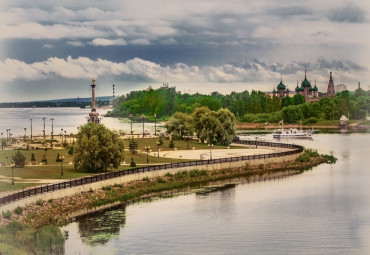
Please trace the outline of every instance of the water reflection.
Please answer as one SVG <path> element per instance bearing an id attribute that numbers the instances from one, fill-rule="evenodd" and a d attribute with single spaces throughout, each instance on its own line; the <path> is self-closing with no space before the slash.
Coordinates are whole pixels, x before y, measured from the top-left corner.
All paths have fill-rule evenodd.
<path id="1" fill-rule="evenodd" d="M 78 227 L 80 235 L 82 242 L 86 244 L 91 246 L 102 245 L 107 243 L 111 240 L 119 236 L 120 229 L 124 227 L 126 220 L 126 210 L 125 206 L 121 206 L 102 211 L 92 213 L 88 215 L 82 216 L 77 219 L 78 223 Z"/>

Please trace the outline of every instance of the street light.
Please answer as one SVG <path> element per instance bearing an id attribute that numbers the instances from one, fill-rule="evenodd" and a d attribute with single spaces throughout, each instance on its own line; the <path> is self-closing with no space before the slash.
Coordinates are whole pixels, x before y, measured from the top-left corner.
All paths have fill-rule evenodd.
<path id="1" fill-rule="evenodd" d="M 3 151 L 4 147 L 3 149 L 4 145 L 3 133 L 1 133 L 2 139 L 1 143 L 2 149 Z"/>
<path id="2" fill-rule="evenodd" d="M 53 140 L 53 123 L 54 119 L 53 116 L 50 120 L 52 121 L 52 129 L 51 136 L 51 140 Z"/>
<path id="3" fill-rule="evenodd" d="M 210 149 L 210 160 L 212 160 L 212 150 L 213 144 L 208 144 L 208 146 Z"/>
<path id="4" fill-rule="evenodd" d="M 65 144 L 67 144 L 66 137 L 66 130 L 64 130 L 64 131 Z"/>
<path id="5" fill-rule="evenodd" d="M 158 115 L 154 114 L 155 120 L 155 131 L 154 135 L 156 136 L 156 130 L 157 132 L 156 127 L 156 122 L 157 116 Z"/>
<path id="6" fill-rule="evenodd" d="M 26 142 L 26 128 L 24 128 L 24 142 Z"/>
<path id="7" fill-rule="evenodd" d="M 7 142 L 8 144 L 9 140 L 10 134 L 9 136 L 10 132 L 11 129 L 7 129 L 6 132 L 7 130 Z"/>
<path id="8" fill-rule="evenodd" d="M 43 131 L 44 141 L 45 139 L 45 123 L 46 117 L 45 116 L 41 119 L 43 119 Z"/>
<path id="9" fill-rule="evenodd" d="M 255 138 L 256 142 L 256 147 L 257 149 L 258 140 L 257 142 L 258 138 L 258 136 L 257 134 Z"/>
<path id="10" fill-rule="evenodd" d="M 31 141 L 31 143 L 33 138 L 32 133 L 32 118 L 30 118 L 31 128 L 30 135 Z"/>
<path id="11" fill-rule="evenodd" d="M 160 142 L 158 140 L 157 144 L 158 150 L 158 159 L 159 157 L 159 152 Z"/>
<path id="12" fill-rule="evenodd" d="M 60 157 L 61 165 L 61 176 L 63 176 L 63 164 L 64 156 L 62 156 Z"/>
<path id="13" fill-rule="evenodd" d="M 143 120 L 143 138 L 144 136 L 144 127 L 145 115 L 144 114 L 141 116 Z"/>
<path id="14" fill-rule="evenodd" d="M 12 185 L 14 185 L 14 167 L 12 164 Z"/>
<path id="15" fill-rule="evenodd" d="M 132 135 L 133 134 L 132 127 L 132 121 L 133 115 L 131 114 L 129 114 L 130 122 L 130 134 Z"/>
<path id="16" fill-rule="evenodd" d="M 147 164 L 149 162 L 148 158 L 148 154 L 150 150 L 150 146 L 145 146 L 145 149 L 147 153 Z"/>

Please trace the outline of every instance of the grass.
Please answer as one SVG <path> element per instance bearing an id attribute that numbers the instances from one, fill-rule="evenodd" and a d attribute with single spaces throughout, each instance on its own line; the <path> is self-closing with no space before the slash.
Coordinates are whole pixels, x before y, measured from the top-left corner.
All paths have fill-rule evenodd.
<path id="1" fill-rule="evenodd" d="M 19 177 L 23 179 L 59 179 L 63 180 L 77 178 L 92 175 L 91 173 L 78 172 L 74 170 L 74 166 L 68 163 L 73 161 L 73 157 L 68 154 L 68 150 L 64 149 L 51 149 L 46 152 L 42 149 L 28 150 L 19 150 L 26 156 L 26 162 L 30 162 L 32 153 L 34 154 L 37 162 L 40 163 L 44 156 L 48 161 L 48 165 L 27 165 L 23 168 L 14 168 L 14 177 Z M 147 156 L 145 150 L 145 146 L 150 146 L 153 151 L 157 152 L 158 149 L 157 144 L 160 138 L 150 138 L 138 139 L 136 135 L 135 138 L 138 142 L 138 150 L 143 153 L 132 154 L 128 151 L 125 151 L 124 162 L 127 164 L 120 166 L 116 169 L 110 169 L 107 171 L 119 171 L 132 168 L 129 165 L 131 156 L 134 160 L 139 168 L 142 165 L 147 165 Z M 0 162 L 4 162 L 8 165 L 4 167 L 0 167 L 0 175 L 8 177 L 12 177 L 12 169 L 10 165 L 12 160 L 12 156 L 16 153 L 17 149 L 13 150 L 8 149 L 0 151 Z M 208 149 L 208 145 L 204 143 L 200 143 L 193 140 L 179 140 L 173 139 L 175 147 L 179 150 L 187 150 L 189 143 L 189 149 Z M 17 189 L 21 189 L 32 186 L 40 185 L 36 183 L 23 183 L 15 180 L 15 185 L 11 185 L 11 183 L 0 181 L 0 192 L 9 191 Z M 177 159 L 165 158 L 153 156 L 148 156 L 149 164 L 175 163 L 178 162 L 191 161 L 184 159 Z M 170 138 L 162 138 L 163 143 L 160 147 L 160 152 L 171 151 L 175 149 L 169 148 Z M 61 177 L 61 163 L 56 161 L 58 152 L 60 156 L 64 156 L 63 167 L 63 177 Z M 228 147 L 215 145 L 212 149 L 225 149 Z M 128 145 L 128 139 L 123 140 L 126 148 Z M 230 148 L 246 148 L 239 146 L 230 146 Z"/>

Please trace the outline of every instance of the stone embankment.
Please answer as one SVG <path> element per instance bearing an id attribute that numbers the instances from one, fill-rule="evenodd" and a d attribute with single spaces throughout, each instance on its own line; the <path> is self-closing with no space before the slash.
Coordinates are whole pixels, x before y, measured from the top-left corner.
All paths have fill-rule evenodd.
<path id="1" fill-rule="evenodd" d="M 93 190 L 99 190 L 106 186 L 117 184 L 125 184 L 143 179 L 144 178 L 151 178 L 162 177 L 169 173 L 171 174 L 175 174 L 181 171 L 188 171 L 196 169 L 200 170 L 213 171 L 224 169 L 242 168 L 246 166 L 255 166 L 281 163 L 294 161 L 299 155 L 303 151 L 303 147 L 284 144 L 272 143 L 268 143 L 271 147 L 282 149 L 278 152 L 259 155 L 254 155 L 246 157 L 239 157 L 225 158 L 228 160 L 221 159 L 197 161 L 197 165 L 193 165 L 175 168 L 171 167 L 162 169 L 159 165 L 158 170 L 154 170 L 133 171 L 129 174 L 121 175 L 117 177 L 94 182 L 76 186 L 71 186 L 67 188 L 49 191 L 38 194 L 34 194 L 25 198 L 22 197 L 18 200 L 7 203 L 0 206 L 0 211 L 13 210 L 18 207 L 23 207 L 27 205 L 34 204 L 38 201 L 42 200 L 43 201 L 53 200 L 86 192 Z M 267 143 L 260 142 L 258 143 L 259 147 L 265 146 L 266 147 Z M 249 141 L 249 145 L 253 145 L 254 141 Z M 198 162 L 203 163 L 198 165 Z"/>

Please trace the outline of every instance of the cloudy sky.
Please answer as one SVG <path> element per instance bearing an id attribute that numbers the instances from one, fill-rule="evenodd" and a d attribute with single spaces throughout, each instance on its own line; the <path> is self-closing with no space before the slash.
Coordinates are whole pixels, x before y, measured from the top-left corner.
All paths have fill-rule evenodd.
<path id="1" fill-rule="evenodd" d="M 155 89 L 166 81 L 180 91 L 194 93 L 209 93 L 213 91 L 224 93 L 247 90 L 272 90 L 280 81 L 281 75 L 285 84 L 292 90 L 304 77 L 304 70 L 307 69 L 307 78 L 314 83 L 315 79 L 320 91 L 325 91 L 331 69 L 335 84 L 345 83 L 351 91 L 355 89 L 359 81 L 366 90 L 370 84 L 370 2 L 361 0 L 346 1 L 336 0 L 312 0 L 308 1 L 294 0 L 207 0 L 134 0 L 91 0 L 87 1 L 61 0 L 48 1 L 40 0 L 0 0 L 0 102 L 35 100 L 90 96 L 90 78 L 97 79 L 97 95 L 112 95 L 112 84 L 116 84 L 116 94 L 125 94 L 132 90 L 144 89 L 150 85 Z"/>

